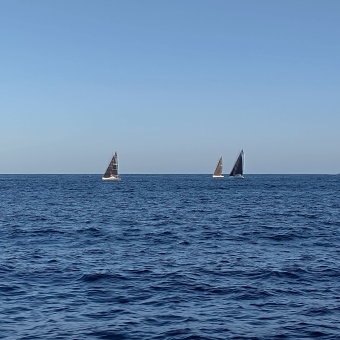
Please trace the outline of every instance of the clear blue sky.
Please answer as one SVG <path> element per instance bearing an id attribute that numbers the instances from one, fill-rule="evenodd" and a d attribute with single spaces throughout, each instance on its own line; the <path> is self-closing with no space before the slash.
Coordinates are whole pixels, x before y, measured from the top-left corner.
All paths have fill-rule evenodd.
<path id="1" fill-rule="evenodd" d="M 0 0 L 0 173 L 103 173 L 114 150 L 118 151 L 121 173 L 212 173 L 219 157 L 223 155 L 225 172 L 229 171 L 241 148 L 245 149 L 246 173 L 340 173 L 340 0 L 239 0 L 151 0 L 78 0 Z"/>

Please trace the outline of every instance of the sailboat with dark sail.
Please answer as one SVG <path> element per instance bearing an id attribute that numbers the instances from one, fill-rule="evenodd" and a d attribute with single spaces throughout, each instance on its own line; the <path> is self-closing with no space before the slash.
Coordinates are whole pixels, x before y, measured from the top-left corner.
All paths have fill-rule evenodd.
<path id="1" fill-rule="evenodd" d="M 235 178 L 244 178 L 243 174 L 244 162 L 244 152 L 242 149 L 229 175 L 229 176 L 233 176 Z"/>
<path id="2" fill-rule="evenodd" d="M 219 160 L 215 170 L 213 174 L 213 178 L 222 178 L 225 176 L 222 173 L 222 169 L 223 165 L 222 160 L 222 155 Z"/>
<path id="3" fill-rule="evenodd" d="M 115 152 L 110 162 L 106 171 L 102 177 L 102 180 L 119 180 L 121 179 L 118 174 L 118 159 L 117 152 Z"/>

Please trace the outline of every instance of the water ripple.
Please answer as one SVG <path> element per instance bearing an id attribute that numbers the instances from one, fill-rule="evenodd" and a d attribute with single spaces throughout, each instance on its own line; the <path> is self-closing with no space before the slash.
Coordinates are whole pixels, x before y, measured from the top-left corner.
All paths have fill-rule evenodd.
<path id="1" fill-rule="evenodd" d="M 340 332 L 340 264 L 340 212 L 339 207 L 340 181 L 334 176 L 268 176 L 248 176 L 242 181 L 224 179 L 216 180 L 204 175 L 174 175 L 122 176 L 120 183 L 103 183 L 99 176 L 46 175 L 2 175 L 0 179 L 0 225 L 2 233 L 0 259 L 0 338 L 7 339 L 230 339 L 338 339 Z"/>

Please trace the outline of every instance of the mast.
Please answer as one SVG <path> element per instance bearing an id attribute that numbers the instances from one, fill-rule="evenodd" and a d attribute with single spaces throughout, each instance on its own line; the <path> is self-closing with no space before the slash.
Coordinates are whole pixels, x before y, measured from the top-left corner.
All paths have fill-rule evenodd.
<path id="1" fill-rule="evenodd" d="M 213 176 L 221 176 L 222 174 L 223 163 L 222 162 L 222 155 L 219 160 L 214 173 Z"/>

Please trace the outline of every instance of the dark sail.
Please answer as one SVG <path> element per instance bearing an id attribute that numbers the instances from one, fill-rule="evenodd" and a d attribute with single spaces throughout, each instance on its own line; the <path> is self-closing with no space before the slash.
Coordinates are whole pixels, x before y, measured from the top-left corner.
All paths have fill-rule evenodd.
<path id="1" fill-rule="evenodd" d="M 217 165 L 214 173 L 213 176 L 221 176 L 222 174 L 222 168 L 223 166 L 222 161 L 222 157 L 220 157 L 220 158 Z"/>
<path id="2" fill-rule="evenodd" d="M 116 151 L 112 158 L 110 163 L 104 175 L 103 176 L 104 178 L 108 178 L 112 176 L 118 176 L 118 159 Z"/>
<path id="3" fill-rule="evenodd" d="M 229 176 L 242 175 L 243 175 L 243 150 L 242 150 L 239 155 L 234 165 L 234 166 L 231 171 Z"/>

